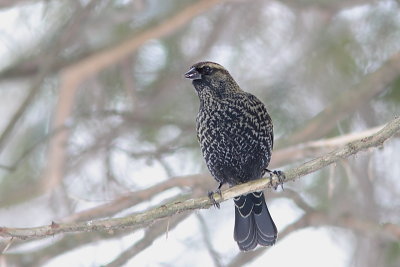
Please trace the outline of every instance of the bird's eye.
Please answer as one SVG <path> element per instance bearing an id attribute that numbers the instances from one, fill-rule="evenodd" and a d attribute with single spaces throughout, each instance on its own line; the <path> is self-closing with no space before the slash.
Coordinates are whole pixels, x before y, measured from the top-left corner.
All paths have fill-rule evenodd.
<path id="1" fill-rule="evenodd" d="M 211 74 L 212 70 L 211 67 L 207 66 L 204 66 L 202 70 L 205 75 Z"/>

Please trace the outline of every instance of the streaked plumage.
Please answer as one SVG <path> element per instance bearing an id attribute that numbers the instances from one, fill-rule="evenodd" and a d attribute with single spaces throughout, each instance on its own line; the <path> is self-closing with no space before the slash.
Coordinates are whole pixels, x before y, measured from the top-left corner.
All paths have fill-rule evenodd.
<path id="1" fill-rule="evenodd" d="M 265 172 L 270 161 L 273 144 L 273 127 L 271 119 L 264 104 L 252 94 L 242 91 L 228 72 L 221 65 L 211 62 L 201 62 L 192 66 L 184 76 L 192 80 L 200 100 L 200 106 L 197 118 L 197 135 L 205 161 L 212 175 L 221 185 L 226 183 L 230 186 L 261 178 Z M 240 249 L 245 251 L 253 249 L 259 244 L 264 246 L 274 244 L 277 237 L 277 229 L 270 215 L 262 192 L 247 194 L 234 199 L 235 205 L 235 222 L 234 237 L 238 244 Z"/>

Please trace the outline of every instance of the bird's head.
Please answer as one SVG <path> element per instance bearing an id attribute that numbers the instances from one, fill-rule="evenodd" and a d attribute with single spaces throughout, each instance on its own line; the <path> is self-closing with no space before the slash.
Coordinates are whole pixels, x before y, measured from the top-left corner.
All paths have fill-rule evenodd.
<path id="1" fill-rule="evenodd" d="M 201 62 L 197 63 L 190 67 L 189 71 L 185 73 L 185 78 L 191 79 L 193 84 L 195 88 L 199 94 L 205 91 L 209 94 L 216 96 L 220 96 L 225 94 L 238 92 L 241 91 L 240 88 L 226 69 L 222 66 L 216 63 L 206 61 L 208 62 Z"/>

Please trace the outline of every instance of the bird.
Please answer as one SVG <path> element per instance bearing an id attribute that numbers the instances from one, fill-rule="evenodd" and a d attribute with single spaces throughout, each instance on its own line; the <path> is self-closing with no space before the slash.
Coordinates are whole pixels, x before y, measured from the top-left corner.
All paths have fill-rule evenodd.
<path id="1" fill-rule="evenodd" d="M 215 192 L 209 192 L 209 196 L 215 205 L 219 208 L 219 204 L 213 198 L 214 193 L 221 193 L 220 188 L 225 184 L 232 186 L 262 178 L 265 173 L 275 174 L 280 178 L 285 175 L 280 171 L 271 171 L 267 168 L 270 161 L 273 147 L 273 124 L 265 105 L 253 94 L 243 91 L 230 74 L 224 67 L 217 63 L 209 61 L 204 61 L 193 64 L 183 76 L 191 80 L 200 101 L 199 111 L 196 118 L 196 127 L 198 139 L 205 162 L 211 174 L 219 184 Z M 234 239 L 237 243 L 240 250 L 245 251 L 253 250 L 257 245 L 270 246 L 276 242 L 278 232 L 275 224 L 268 210 L 263 192 L 252 192 L 234 198 L 235 212 Z"/>

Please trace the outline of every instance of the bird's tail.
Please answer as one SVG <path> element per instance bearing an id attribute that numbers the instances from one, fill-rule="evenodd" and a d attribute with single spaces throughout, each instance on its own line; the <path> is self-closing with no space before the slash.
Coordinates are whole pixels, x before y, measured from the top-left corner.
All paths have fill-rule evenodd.
<path id="1" fill-rule="evenodd" d="M 277 238 L 277 229 L 268 210 L 265 200 L 263 192 L 254 192 L 234 198 L 235 208 L 235 217 L 234 238 L 237 242 L 240 250 L 245 251 L 254 249 L 258 244 L 264 246 L 269 246 L 274 244 Z"/>

